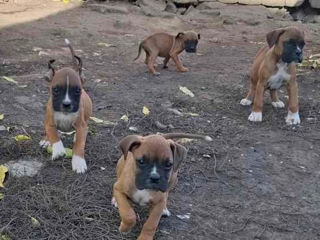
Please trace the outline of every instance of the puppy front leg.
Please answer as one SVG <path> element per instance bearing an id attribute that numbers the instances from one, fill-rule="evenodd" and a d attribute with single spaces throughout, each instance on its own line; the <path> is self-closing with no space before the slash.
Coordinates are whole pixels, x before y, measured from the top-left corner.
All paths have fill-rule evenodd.
<path id="1" fill-rule="evenodd" d="M 290 125 L 296 124 L 300 124 L 299 108 L 298 103 L 298 88 L 296 80 L 295 73 L 291 78 L 287 86 L 288 95 L 289 97 L 289 101 L 288 114 L 286 118 L 286 123 Z"/>
<path id="2" fill-rule="evenodd" d="M 113 189 L 113 195 L 117 203 L 119 212 L 121 219 L 121 223 L 119 229 L 120 232 L 124 233 L 128 232 L 135 226 L 136 222 L 136 215 L 126 195 L 117 189 L 117 183 L 115 183 Z"/>
<path id="3" fill-rule="evenodd" d="M 76 129 L 75 137 L 75 141 L 73 147 L 72 166 L 72 170 L 78 173 L 84 173 L 87 169 L 86 160 L 85 162 L 84 156 L 84 152 L 87 135 L 88 131 L 88 127 L 86 125 L 84 126 L 78 126 Z"/>
<path id="4" fill-rule="evenodd" d="M 248 120 L 250 121 L 257 122 L 261 122 L 262 120 L 262 112 L 264 93 L 264 87 L 260 80 L 256 87 L 256 91 L 254 100 L 254 104 L 252 113 L 249 115 Z"/>
<path id="5" fill-rule="evenodd" d="M 59 137 L 57 131 L 55 124 L 54 124 L 51 116 L 47 113 L 46 115 L 45 126 L 46 136 L 44 140 L 40 141 L 40 146 L 44 147 L 42 148 L 47 148 L 50 144 L 52 147 L 52 160 L 58 159 L 60 157 L 64 156 L 66 152 L 62 142 Z"/>
<path id="6" fill-rule="evenodd" d="M 189 70 L 183 66 L 177 54 L 176 53 L 172 53 L 174 54 L 171 54 L 171 58 L 172 58 L 177 68 L 180 72 L 186 72 Z"/>
<path id="7" fill-rule="evenodd" d="M 158 226 L 162 213 L 166 206 L 166 202 L 164 199 L 157 204 L 153 206 L 152 207 L 148 218 L 144 225 L 142 230 L 138 238 L 138 240 L 153 240 L 154 235 Z"/>

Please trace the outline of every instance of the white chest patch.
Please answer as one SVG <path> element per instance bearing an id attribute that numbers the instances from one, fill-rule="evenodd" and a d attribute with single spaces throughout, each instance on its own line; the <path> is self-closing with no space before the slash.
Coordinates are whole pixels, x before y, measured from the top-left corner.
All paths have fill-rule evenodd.
<path id="1" fill-rule="evenodd" d="M 149 203 L 149 202 L 151 198 L 150 194 L 148 190 L 138 190 L 133 194 L 132 199 L 133 201 L 141 206 L 144 206 Z"/>
<path id="2" fill-rule="evenodd" d="M 276 73 L 269 78 L 267 82 L 268 82 L 268 87 L 271 89 L 277 89 L 284 85 L 285 84 L 290 80 L 291 75 L 287 73 L 288 68 L 288 64 L 286 63 L 278 63 L 277 65 L 278 69 Z"/>
<path id="3" fill-rule="evenodd" d="M 54 112 L 54 121 L 56 125 L 58 130 L 60 130 L 64 132 L 67 132 L 71 130 L 73 126 L 73 125 L 76 121 L 78 116 L 78 112 L 74 113 L 70 113 Z"/>

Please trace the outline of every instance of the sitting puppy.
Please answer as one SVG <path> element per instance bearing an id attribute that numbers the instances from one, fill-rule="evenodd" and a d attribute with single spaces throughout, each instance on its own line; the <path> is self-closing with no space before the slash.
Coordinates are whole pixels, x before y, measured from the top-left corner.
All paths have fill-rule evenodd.
<path id="1" fill-rule="evenodd" d="M 157 56 L 165 58 L 163 68 L 167 68 L 168 61 L 172 58 L 180 72 L 185 72 L 189 70 L 181 65 L 178 55 L 184 50 L 190 53 L 195 53 L 197 49 L 198 40 L 200 39 L 200 34 L 196 34 L 195 32 L 190 31 L 186 32 L 181 32 L 176 36 L 170 35 L 166 33 L 157 33 L 150 36 L 139 45 L 139 49 L 138 56 L 133 60 L 137 60 L 140 56 L 142 48 L 146 53 L 146 58 L 145 62 L 152 73 L 156 75 L 161 74 L 155 70 L 154 65 L 155 65 Z"/>
<path id="2" fill-rule="evenodd" d="M 139 240 L 152 240 L 160 219 L 162 215 L 171 215 L 166 206 L 169 191 L 177 181 L 177 175 L 179 167 L 187 152 L 186 148 L 172 140 L 174 138 L 194 138 L 203 139 L 208 141 L 212 141 L 211 137 L 191 134 L 170 133 L 162 135 L 152 135 L 146 136 L 130 135 L 122 139 L 120 143 L 120 147 L 123 154 L 119 160 L 117 166 L 117 182 L 114 184 L 112 204 L 119 208 L 119 212 L 121 219 L 121 223 L 119 229 L 120 232 L 129 232 L 136 223 L 136 215 L 131 205 L 131 201 L 142 206 L 149 205 L 150 209 L 149 216 L 142 229 Z"/>
<path id="3" fill-rule="evenodd" d="M 45 129 L 46 135 L 39 145 L 46 149 L 50 144 L 52 147 L 52 160 L 54 160 L 65 155 L 66 154 L 65 149 L 58 135 L 57 129 L 64 132 L 72 131 L 74 129 L 76 130 L 73 148 L 72 169 L 78 173 L 83 173 L 88 169 L 84 157 L 84 151 L 86 139 L 88 131 L 88 120 L 92 113 L 92 102 L 83 87 L 81 77 L 82 62 L 79 57 L 75 55 L 70 43 L 66 38 L 66 43 L 69 47 L 71 51 L 74 64 L 77 68 L 76 71 L 68 67 L 63 68 L 56 72 L 52 66 L 54 60 L 50 60 L 48 64 L 49 72 L 46 79 L 50 82 L 49 99 L 47 105 L 45 120 Z"/>
<path id="4" fill-rule="evenodd" d="M 253 101 L 253 110 L 249 117 L 249 121 L 258 122 L 262 122 L 262 112 L 264 93 L 266 89 L 269 89 L 271 96 L 273 107 L 282 108 L 285 106 L 283 102 L 278 99 L 277 89 L 286 84 L 289 98 L 288 114 L 286 118 L 286 123 L 291 125 L 294 124 L 300 124 L 300 119 L 298 110 L 298 88 L 296 78 L 296 63 L 301 63 L 303 59 L 303 54 L 302 50 L 305 44 L 304 39 L 304 33 L 300 30 L 294 27 L 288 27 L 275 30 L 267 34 L 267 40 L 268 46 L 262 47 L 258 52 L 255 57 L 251 73 L 251 87 L 246 97 L 240 101 L 240 105 L 250 105 Z"/>

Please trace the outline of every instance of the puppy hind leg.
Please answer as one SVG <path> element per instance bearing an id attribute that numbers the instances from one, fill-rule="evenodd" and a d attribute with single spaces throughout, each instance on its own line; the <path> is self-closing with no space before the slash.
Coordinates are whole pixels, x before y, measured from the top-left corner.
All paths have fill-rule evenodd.
<path id="1" fill-rule="evenodd" d="M 151 72 L 155 75 L 159 75 L 160 73 L 156 71 L 154 66 L 156 59 L 157 55 L 153 54 L 155 55 L 150 55 L 150 57 L 148 63 L 148 67 L 150 71 Z"/>
<path id="2" fill-rule="evenodd" d="M 252 83 L 251 84 L 250 89 L 245 99 L 244 97 L 240 102 L 241 105 L 244 106 L 248 106 L 252 104 L 254 100 L 255 92 L 256 90 Z"/>
<path id="3" fill-rule="evenodd" d="M 170 59 L 170 56 L 167 57 L 166 56 L 163 62 L 163 68 L 166 69 L 169 67 L 167 65 Z"/>
<path id="4" fill-rule="evenodd" d="M 272 89 L 272 91 L 270 88 L 270 93 L 272 101 L 272 106 L 276 108 L 284 108 L 285 106 L 285 104 L 281 101 L 279 100 L 278 96 L 277 91 L 276 89 Z"/>

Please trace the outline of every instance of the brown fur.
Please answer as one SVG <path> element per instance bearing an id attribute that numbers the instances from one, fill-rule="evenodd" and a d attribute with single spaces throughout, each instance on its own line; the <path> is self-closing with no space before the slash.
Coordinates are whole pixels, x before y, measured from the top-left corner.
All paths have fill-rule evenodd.
<path id="1" fill-rule="evenodd" d="M 145 137 L 134 135 L 129 136 L 121 140 L 120 145 L 123 154 L 119 160 L 117 166 L 117 181 L 114 185 L 113 190 L 113 195 L 118 205 L 121 222 L 119 229 L 122 232 L 130 231 L 136 222 L 136 215 L 129 200 L 133 198 L 133 196 L 138 190 L 135 184 L 136 172 L 137 174 L 136 159 L 145 155 L 150 157 L 150 159 L 173 159 L 173 165 L 169 178 L 169 186 L 166 192 L 154 191 L 150 191 L 150 199 L 149 203 L 150 207 L 149 217 L 143 226 L 143 228 L 137 240 L 152 240 L 154 235 L 163 211 L 166 207 L 169 190 L 172 188 L 177 181 L 177 175 L 179 166 L 181 162 L 185 157 L 186 153 L 186 149 L 169 138 L 179 138 L 183 137 L 196 138 L 201 138 L 212 142 L 211 138 L 199 135 L 185 134 L 165 134 L 163 135 L 150 135 Z"/>
<path id="2" fill-rule="evenodd" d="M 167 64 L 171 57 L 174 62 L 177 68 L 181 72 L 185 72 L 189 70 L 183 66 L 178 56 L 184 49 L 184 42 L 187 40 L 195 40 L 200 39 L 200 35 L 194 32 L 190 31 L 188 32 L 179 33 L 177 36 L 170 35 L 166 33 L 157 33 L 150 36 L 143 41 L 139 46 L 139 51 L 138 55 L 135 59 L 136 61 L 139 57 L 142 49 L 146 52 L 146 57 L 145 62 L 152 73 L 156 75 L 161 74 L 155 70 L 154 66 L 156 62 L 156 58 L 159 56 L 165 58 L 163 64 L 164 62 L 163 68 L 167 68 Z"/>
<path id="3" fill-rule="evenodd" d="M 253 111 L 256 112 L 262 112 L 263 104 L 263 99 L 264 93 L 267 88 L 267 80 L 278 70 L 276 65 L 280 60 L 283 49 L 283 42 L 291 38 L 296 39 L 303 39 L 304 37 L 303 32 L 294 27 L 290 27 L 286 28 L 278 29 L 267 34 L 267 39 L 268 45 L 261 48 L 255 56 L 253 65 L 251 71 L 251 86 L 249 92 L 245 98 L 254 102 Z M 296 79 L 296 67 L 295 63 L 291 63 L 288 67 L 288 72 L 291 76 L 291 77 L 287 85 L 288 94 L 289 98 L 289 110 L 293 113 L 298 112 L 298 89 Z M 279 101 L 277 94 L 277 90 L 270 90 L 271 97 L 273 102 Z"/>
<path id="4" fill-rule="evenodd" d="M 58 135 L 56 124 L 55 124 L 53 116 L 54 112 L 52 105 L 52 88 L 57 85 L 64 85 L 66 80 L 66 76 L 69 75 L 70 86 L 74 86 L 77 85 L 81 86 L 81 95 L 78 114 L 77 118 L 73 126 L 76 131 L 76 140 L 73 146 L 73 154 L 78 156 L 84 159 L 84 151 L 86 139 L 88 131 L 88 120 L 92 113 L 92 103 L 90 98 L 87 94 L 83 87 L 78 73 L 76 73 L 73 69 L 69 68 L 63 68 L 55 73 L 50 83 L 49 99 L 47 104 L 45 122 L 45 127 L 46 135 L 45 140 L 49 141 L 51 145 L 61 140 Z"/>

